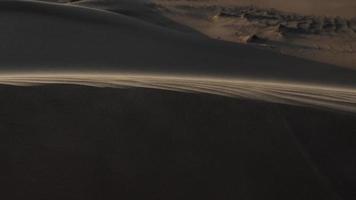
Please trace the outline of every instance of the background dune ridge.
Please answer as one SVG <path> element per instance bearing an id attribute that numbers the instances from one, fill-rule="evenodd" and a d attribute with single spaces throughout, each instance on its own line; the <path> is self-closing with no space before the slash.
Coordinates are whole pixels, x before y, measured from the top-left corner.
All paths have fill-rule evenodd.
<path id="1" fill-rule="evenodd" d="M 231 97 L 236 98 L 242 98 L 294 105 L 318 107 L 356 113 L 356 90 L 351 88 L 322 85 L 312 85 L 300 83 L 279 82 L 275 82 L 259 80 L 229 79 L 205 77 L 190 77 L 166 75 L 134 74 L 94 74 L 72 73 L 70 74 L 14 74 L 0 75 L 0 84 L 6 85 L 25 86 L 29 86 L 53 84 L 66 84 L 81 85 L 99 87 L 124 88 L 128 87 L 151 88 L 175 91 L 184 92 L 205 93 Z"/>
<path id="2" fill-rule="evenodd" d="M 333 84 L 356 85 L 356 72 L 353 70 L 285 55 L 250 45 L 232 43 L 211 39 L 197 35 L 172 30 L 164 26 L 159 26 L 137 18 L 118 13 L 110 13 L 78 6 L 69 6 L 62 4 L 41 3 L 29 1 L 0 1 L 1 16 L 0 23 L 2 30 L 0 37 L 1 43 L 0 48 L 1 72 L 50 71 L 105 71 L 133 71 L 148 74 L 154 73 L 191 74 L 210 76 L 217 76 L 242 77 L 248 79 L 264 79 Z"/>

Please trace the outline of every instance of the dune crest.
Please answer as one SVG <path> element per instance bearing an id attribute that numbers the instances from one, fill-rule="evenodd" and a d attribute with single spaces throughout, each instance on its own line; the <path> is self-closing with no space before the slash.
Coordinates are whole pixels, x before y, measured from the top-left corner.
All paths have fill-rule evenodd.
<path id="1" fill-rule="evenodd" d="M 243 98 L 278 103 L 305 106 L 318 107 L 349 112 L 356 112 L 356 90 L 344 87 L 336 87 L 321 85 L 313 85 L 297 83 L 263 81 L 261 80 L 227 79 L 204 77 L 190 77 L 166 75 L 132 74 L 91 74 L 73 73 L 69 74 L 26 74 L 0 75 L 0 84 L 6 85 L 27 86 L 55 84 L 67 84 L 82 85 L 98 87 L 125 88 L 126 87 L 151 88 L 183 92 L 188 92 L 205 93 L 226 96 L 236 98 Z"/>

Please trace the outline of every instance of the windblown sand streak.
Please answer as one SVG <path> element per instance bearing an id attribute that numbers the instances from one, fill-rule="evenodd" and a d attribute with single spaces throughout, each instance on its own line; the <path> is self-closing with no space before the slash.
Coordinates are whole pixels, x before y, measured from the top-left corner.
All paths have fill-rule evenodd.
<path id="1" fill-rule="evenodd" d="M 254 80 L 231 79 L 175 76 L 161 75 L 122 74 L 121 74 L 75 74 L 22 74 L 0 75 L 0 84 L 6 85 L 25 86 L 29 86 L 55 84 L 64 84 L 83 85 L 97 87 L 107 87 L 118 88 L 135 87 L 150 88 L 184 92 L 188 92 L 205 93 L 226 96 L 236 98 L 242 98 L 258 100 L 270 102 L 296 105 L 318 107 L 349 112 L 356 112 L 356 90 L 351 88 L 341 87 L 335 87 L 319 85 L 310 85 L 297 83 L 277 82 Z"/>

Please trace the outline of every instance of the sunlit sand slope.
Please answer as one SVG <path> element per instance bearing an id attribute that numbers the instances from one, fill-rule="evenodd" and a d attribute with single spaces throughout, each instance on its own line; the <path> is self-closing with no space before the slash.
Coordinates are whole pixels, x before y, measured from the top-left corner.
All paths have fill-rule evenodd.
<path id="1" fill-rule="evenodd" d="M 69 74 L 24 74 L 0 75 L 0 84 L 10 85 L 25 86 L 53 84 L 64 84 L 85 85 L 99 87 L 111 87 L 115 88 L 128 87 L 156 88 L 160 89 L 187 92 L 207 93 L 238 98 L 242 98 L 289 104 L 309 106 L 326 108 L 350 112 L 356 112 L 356 90 L 352 88 L 338 87 L 323 85 L 309 85 L 300 83 L 284 82 L 271 82 L 258 80 L 228 79 L 177 76 L 157 75 L 123 74 L 88 74 L 73 73 Z"/>

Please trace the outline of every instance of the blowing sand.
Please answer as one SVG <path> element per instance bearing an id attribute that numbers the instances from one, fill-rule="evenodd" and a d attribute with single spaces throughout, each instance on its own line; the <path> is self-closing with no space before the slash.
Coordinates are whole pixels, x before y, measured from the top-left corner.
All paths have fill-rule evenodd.
<path id="1" fill-rule="evenodd" d="M 332 86 L 315 85 L 283 82 L 275 82 L 259 80 L 247 80 L 200 77 L 175 76 L 169 75 L 116 74 L 99 74 L 101 73 L 89 74 L 78 73 L 62 74 L 58 73 L 54 74 L 35 74 L 28 73 L 24 74 L 0 75 L 0 84 L 7 85 L 26 86 L 56 84 L 63 84 L 82 85 L 98 87 L 106 87 L 119 88 L 128 87 L 151 88 L 184 92 L 205 93 L 231 97 L 248 99 L 287 104 L 308 106 L 331 109 L 348 112 L 356 112 L 356 90 L 352 88 Z"/>

